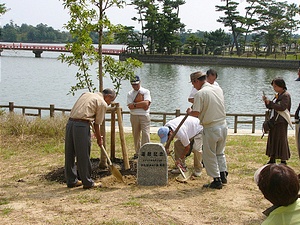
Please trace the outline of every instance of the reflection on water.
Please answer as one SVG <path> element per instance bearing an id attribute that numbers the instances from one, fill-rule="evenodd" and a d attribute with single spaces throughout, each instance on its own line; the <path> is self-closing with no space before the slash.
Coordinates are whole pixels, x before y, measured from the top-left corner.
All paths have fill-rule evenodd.
<path id="1" fill-rule="evenodd" d="M 261 98 L 263 90 L 269 98 L 273 98 L 274 92 L 270 83 L 273 78 L 280 76 L 286 81 L 288 90 L 292 97 L 292 106 L 291 113 L 294 113 L 300 101 L 299 87 L 300 83 L 295 81 L 297 77 L 297 71 L 288 70 L 236 67 L 230 67 L 214 65 L 198 65 L 144 64 L 142 68 L 137 69 L 137 73 L 141 78 L 143 86 L 151 91 L 152 100 L 151 109 L 154 112 L 173 112 L 179 108 L 183 113 L 190 104 L 187 100 L 191 87 L 191 83 L 189 83 L 189 74 L 198 70 L 205 72 L 210 68 L 215 68 L 218 72 L 218 82 L 224 91 L 226 110 L 227 113 L 254 113 L 261 114 L 265 112 L 265 108 Z M 11 101 L 17 105 L 34 106 L 42 106 L 47 107 L 51 104 L 55 104 L 56 107 L 67 108 L 71 108 L 75 101 L 83 91 L 77 92 L 75 96 L 67 95 L 71 85 L 76 83 L 75 76 L 76 68 L 67 66 L 56 59 L 59 53 L 44 52 L 41 58 L 34 58 L 33 52 L 17 51 L 3 51 L 1 58 L 0 104 L 6 105 Z M 127 112 L 126 101 L 126 96 L 131 87 L 129 81 L 123 81 L 120 93 L 116 100 Z M 104 78 L 104 87 L 113 87 L 108 77 Z M 91 68 L 91 71 L 95 74 L 96 68 Z M 232 127 L 232 120 L 228 123 Z M 99 83 L 95 77 L 94 82 Z"/>

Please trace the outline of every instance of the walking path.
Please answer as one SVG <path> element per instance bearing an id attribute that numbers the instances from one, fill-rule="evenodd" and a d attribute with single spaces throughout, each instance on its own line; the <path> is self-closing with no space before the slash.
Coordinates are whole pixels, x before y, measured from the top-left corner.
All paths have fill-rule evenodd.
<path id="1" fill-rule="evenodd" d="M 262 135 L 262 131 L 260 130 L 255 130 L 255 133 L 252 133 L 252 130 L 248 129 L 238 129 L 237 133 L 234 133 L 234 129 L 228 129 L 228 135 L 245 135 L 260 136 Z M 150 129 L 150 133 L 152 134 L 156 134 L 158 130 L 161 127 L 151 127 Z M 295 130 L 288 129 L 288 136 L 295 136 Z M 127 133 L 131 133 L 132 131 L 131 127 L 124 127 L 124 132 Z M 110 127 L 107 126 L 106 129 L 108 131 L 110 131 Z M 117 133 L 118 132 L 118 128 L 116 128 Z M 265 136 L 267 136 L 266 134 Z"/>

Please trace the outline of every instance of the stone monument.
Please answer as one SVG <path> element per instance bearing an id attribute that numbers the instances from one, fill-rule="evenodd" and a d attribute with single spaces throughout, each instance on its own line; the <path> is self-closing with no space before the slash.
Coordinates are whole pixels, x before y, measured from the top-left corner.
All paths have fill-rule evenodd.
<path id="1" fill-rule="evenodd" d="M 138 158 L 137 173 L 137 184 L 143 186 L 160 186 L 167 185 L 168 181 L 168 166 L 167 155 L 165 149 L 163 145 L 159 143 L 145 143 L 140 149 Z"/>

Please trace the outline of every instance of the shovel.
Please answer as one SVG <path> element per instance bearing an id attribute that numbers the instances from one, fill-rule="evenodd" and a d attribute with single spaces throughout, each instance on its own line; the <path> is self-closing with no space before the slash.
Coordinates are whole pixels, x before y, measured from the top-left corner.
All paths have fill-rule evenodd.
<path id="1" fill-rule="evenodd" d="M 106 156 L 109 163 L 109 167 L 112 174 L 112 175 L 116 177 L 118 181 L 123 182 L 124 182 L 123 177 L 119 170 L 114 166 L 113 165 L 103 145 L 100 146 L 102 151 L 103 151 Z"/>
<path id="2" fill-rule="evenodd" d="M 175 130 L 170 137 L 167 142 L 165 146 L 165 149 L 168 149 L 171 143 L 171 142 L 177 133 L 179 129 L 185 121 L 189 115 L 190 114 L 186 114 Z M 180 165 L 177 164 L 176 166 L 179 170 L 181 175 L 181 177 L 177 177 L 176 180 L 182 182 L 184 182 L 189 179 L 190 176 L 186 176 L 186 175 L 180 166 Z M 171 153 L 170 151 L 170 155 L 174 162 L 176 164 L 175 158 L 174 157 Z"/>

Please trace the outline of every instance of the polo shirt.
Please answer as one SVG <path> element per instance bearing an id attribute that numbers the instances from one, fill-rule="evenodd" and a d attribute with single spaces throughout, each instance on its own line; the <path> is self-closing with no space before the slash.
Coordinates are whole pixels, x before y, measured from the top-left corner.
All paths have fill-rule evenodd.
<path id="1" fill-rule="evenodd" d="M 193 111 L 195 111 L 199 112 L 199 118 L 203 127 L 207 128 L 210 127 L 223 124 L 226 122 L 226 114 L 225 110 L 224 97 L 222 89 L 218 86 L 209 84 L 208 82 L 205 82 L 201 88 L 195 95 L 194 100 Z"/>
<path id="2" fill-rule="evenodd" d="M 71 110 L 70 117 L 76 119 L 80 119 L 92 121 L 95 121 L 95 124 L 97 124 L 101 125 L 105 117 L 105 114 L 108 106 L 103 97 L 102 93 L 98 92 L 96 93 L 88 92 L 87 92 L 82 94 L 76 102 Z"/>

